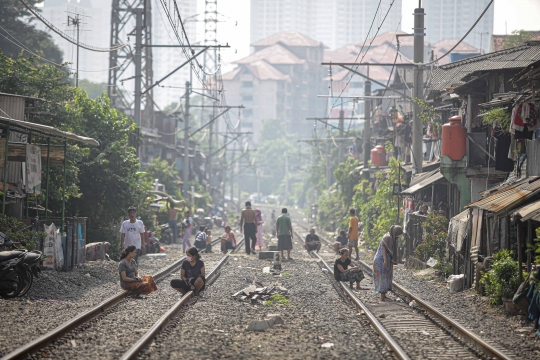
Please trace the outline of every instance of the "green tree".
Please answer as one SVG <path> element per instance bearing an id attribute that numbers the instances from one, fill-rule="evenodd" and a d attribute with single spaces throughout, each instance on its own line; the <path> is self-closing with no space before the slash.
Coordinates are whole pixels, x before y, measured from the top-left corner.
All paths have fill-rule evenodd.
<path id="1" fill-rule="evenodd" d="M 172 195 L 178 198 L 181 198 L 180 183 L 179 172 L 173 165 L 169 165 L 168 161 L 156 158 L 145 169 L 147 181 L 153 183 L 157 178 L 161 184 L 165 185 L 166 191 L 169 195 Z"/>
<path id="2" fill-rule="evenodd" d="M 37 21 L 27 8 L 18 0 L 2 0 L 0 3 L 0 27 L 0 48 L 8 57 L 17 58 L 21 52 L 20 44 L 22 44 L 33 52 L 49 60 L 59 64 L 62 62 L 62 52 L 54 43 L 51 36 L 45 32 L 35 28 L 33 22 Z M 43 0 L 27 0 L 32 5 L 39 4 Z M 32 56 L 26 51 L 22 54 L 27 57 Z M 15 45 L 19 42 L 19 46 Z"/>
<path id="3" fill-rule="evenodd" d="M 80 79 L 79 82 L 79 87 L 86 91 L 90 99 L 95 99 L 102 95 L 104 93 L 103 92 L 107 91 L 107 84 L 103 83 L 97 83 L 84 79 Z"/>

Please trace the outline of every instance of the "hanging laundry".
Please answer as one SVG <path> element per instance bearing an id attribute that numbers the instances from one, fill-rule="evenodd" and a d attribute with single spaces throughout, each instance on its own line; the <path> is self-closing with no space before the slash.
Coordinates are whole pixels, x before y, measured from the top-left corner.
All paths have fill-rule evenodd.
<path id="1" fill-rule="evenodd" d="M 540 124 L 537 118 L 536 112 L 534 104 L 526 103 L 519 103 L 521 104 L 516 104 L 513 108 L 511 116 L 510 132 L 513 134 L 516 134 L 516 139 L 532 139 L 532 132 L 533 132 L 540 128 Z M 519 134 L 516 132 L 524 132 Z"/>
<path id="2" fill-rule="evenodd" d="M 508 172 L 512 172 L 514 168 L 514 161 L 508 158 L 508 153 L 510 148 L 511 142 L 511 137 L 510 133 L 506 132 L 500 132 L 494 136 L 497 140 L 495 148 L 495 169 L 501 171 Z"/>

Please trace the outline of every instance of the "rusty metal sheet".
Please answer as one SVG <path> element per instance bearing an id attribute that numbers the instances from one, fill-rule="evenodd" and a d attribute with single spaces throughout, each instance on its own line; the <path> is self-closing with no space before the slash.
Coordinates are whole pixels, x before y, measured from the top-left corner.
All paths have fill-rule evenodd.
<path id="1" fill-rule="evenodd" d="M 540 177 L 536 176 L 519 180 L 511 184 L 507 184 L 500 187 L 491 192 L 487 197 L 472 203 L 466 206 L 468 208 L 476 208 L 483 209 L 490 212 L 497 213 L 510 210 L 518 206 L 530 198 L 540 193 Z"/>

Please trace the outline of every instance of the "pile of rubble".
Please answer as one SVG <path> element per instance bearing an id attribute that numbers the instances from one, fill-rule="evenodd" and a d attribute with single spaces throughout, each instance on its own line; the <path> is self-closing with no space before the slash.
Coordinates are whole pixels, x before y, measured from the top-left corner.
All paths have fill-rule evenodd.
<path id="1" fill-rule="evenodd" d="M 259 283 L 255 283 L 231 295 L 236 299 L 240 301 L 251 301 L 251 303 L 257 303 L 257 301 L 266 301 L 270 299 L 273 295 L 284 295 L 288 293 L 287 289 L 279 285 L 264 286 Z"/>

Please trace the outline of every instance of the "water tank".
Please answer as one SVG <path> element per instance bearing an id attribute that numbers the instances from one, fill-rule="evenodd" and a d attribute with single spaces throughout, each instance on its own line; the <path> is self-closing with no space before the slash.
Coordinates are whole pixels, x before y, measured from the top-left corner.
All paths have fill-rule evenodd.
<path id="1" fill-rule="evenodd" d="M 461 121 L 461 116 L 454 116 L 449 119 L 449 123 L 442 125 L 442 155 L 447 156 L 452 160 L 457 161 L 462 160 L 466 153 L 466 129 L 462 126 Z"/>
<path id="2" fill-rule="evenodd" d="M 374 166 L 386 166 L 386 155 L 384 147 L 380 145 L 376 145 L 371 151 L 371 165 Z"/>

